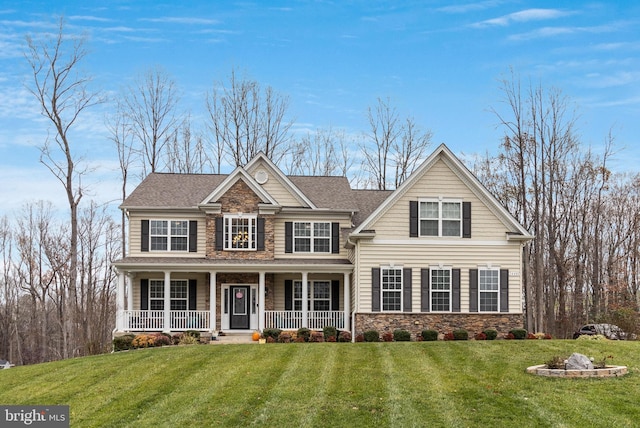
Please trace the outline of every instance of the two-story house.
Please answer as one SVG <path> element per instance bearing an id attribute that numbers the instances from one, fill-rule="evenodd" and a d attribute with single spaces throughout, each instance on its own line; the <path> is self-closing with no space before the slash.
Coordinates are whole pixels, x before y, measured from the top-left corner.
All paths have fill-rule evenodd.
<path id="1" fill-rule="evenodd" d="M 289 329 L 334 327 L 357 334 L 370 329 L 389 332 L 401 327 L 415 333 L 429 328 L 444 331 L 463 327 L 474 333 L 490 327 L 504 332 L 523 325 L 521 268 L 523 244 L 533 237 L 509 214 L 444 144 L 437 148 L 396 191 L 354 190 L 345 177 L 307 176 L 287 176 L 262 153 L 227 175 L 151 173 L 121 205 L 129 220 L 129 255 L 113 264 L 118 271 L 116 334 L 133 331 L 177 332 L 186 330 L 250 332 L 267 328 Z"/>

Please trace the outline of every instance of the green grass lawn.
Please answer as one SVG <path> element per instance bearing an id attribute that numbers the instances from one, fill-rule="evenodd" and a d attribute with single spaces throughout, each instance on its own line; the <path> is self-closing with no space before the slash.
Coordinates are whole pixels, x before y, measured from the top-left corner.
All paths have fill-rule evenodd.
<path id="1" fill-rule="evenodd" d="M 71 426 L 147 427 L 210 426 L 337 427 L 379 426 L 400 427 L 418 426 L 441 427 L 631 427 L 640 424 L 640 342 L 547 340 L 503 341 L 284 344 L 250 345 L 199 345 L 138 350 L 15 368 L 0 371 L 0 404 L 70 404 Z M 627 365 L 630 373 L 620 379 L 556 379 L 539 377 L 525 373 L 526 367 L 543 363 L 555 355 L 567 356 L 574 351 L 598 358 L 613 354 L 610 364 Z"/>

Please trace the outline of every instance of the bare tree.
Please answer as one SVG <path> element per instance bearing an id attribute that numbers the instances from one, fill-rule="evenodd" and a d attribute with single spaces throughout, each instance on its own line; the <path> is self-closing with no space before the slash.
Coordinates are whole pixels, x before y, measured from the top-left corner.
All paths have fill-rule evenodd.
<path id="1" fill-rule="evenodd" d="M 41 161 L 62 184 L 66 192 L 70 213 L 69 262 L 69 291 L 72 302 L 76 303 L 76 293 L 78 253 L 78 206 L 83 195 L 82 178 L 86 170 L 79 166 L 81 161 L 70 139 L 70 132 L 83 112 L 102 100 L 95 94 L 89 91 L 88 86 L 90 78 L 79 73 L 79 68 L 86 55 L 85 38 L 64 35 L 64 20 L 60 18 L 58 32 L 52 36 L 38 41 L 27 35 L 28 50 L 25 55 L 33 73 L 33 86 L 29 88 L 39 103 L 42 115 L 49 120 L 54 129 L 53 140 L 47 139 L 41 149 Z"/>
<path id="2" fill-rule="evenodd" d="M 207 154 L 204 142 L 202 137 L 192 131 L 190 117 L 187 117 L 167 145 L 166 156 L 166 166 L 167 172 L 180 173 L 203 173 L 211 163 Z"/>
<path id="3" fill-rule="evenodd" d="M 347 176 L 353 163 L 353 159 L 348 152 L 349 144 L 344 130 L 336 130 L 331 128 L 317 130 L 313 133 L 308 133 L 294 143 L 289 154 L 290 160 L 287 164 L 289 165 L 288 173 L 302 175 Z"/>
<path id="4" fill-rule="evenodd" d="M 289 102 L 288 98 L 277 93 L 270 87 L 262 88 L 257 81 L 237 77 L 236 71 L 232 70 L 228 83 L 218 82 L 207 98 L 207 106 L 210 121 L 208 126 L 212 135 L 212 143 L 215 161 L 219 173 L 222 157 L 226 156 L 231 164 L 235 166 L 246 165 L 260 150 L 277 165 L 288 151 L 289 132 L 292 122 L 285 121 Z"/>

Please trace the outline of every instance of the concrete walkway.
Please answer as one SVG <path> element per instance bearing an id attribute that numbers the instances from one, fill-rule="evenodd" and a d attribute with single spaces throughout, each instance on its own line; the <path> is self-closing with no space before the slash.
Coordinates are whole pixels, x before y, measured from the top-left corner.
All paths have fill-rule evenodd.
<path id="1" fill-rule="evenodd" d="M 216 340 L 210 341 L 210 344 L 256 344 L 260 342 L 256 341 L 252 341 L 252 334 L 226 334 L 223 336 L 218 336 Z"/>

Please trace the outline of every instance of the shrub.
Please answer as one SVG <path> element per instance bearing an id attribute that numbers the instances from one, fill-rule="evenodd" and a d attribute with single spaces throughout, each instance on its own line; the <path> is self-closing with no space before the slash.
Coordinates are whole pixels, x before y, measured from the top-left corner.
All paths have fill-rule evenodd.
<path id="1" fill-rule="evenodd" d="M 194 337 L 194 338 L 199 340 L 201 335 L 200 332 L 201 331 L 193 330 L 187 330 L 186 332 L 185 330 L 185 335 L 188 335 Z"/>
<path id="2" fill-rule="evenodd" d="M 298 338 L 302 337 L 304 342 L 308 342 L 311 332 L 308 328 L 299 328 L 297 331 L 297 338 Z"/>
<path id="3" fill-rule="evenodd" d="M 487 340 L 487 336 L 484 332 L 480 332 L 480 333 L 475 334 L 474 339 L 477 340 Z"/>
<path id="4" fill-rule="evenodd" d="M 132 346 L 135 348 L 144 348 L 153 347 L 154 345 L 154 337 L 150 335 L 146 334 L 141 334 L 135 336 L 132 341 Z"/>
<path id="5" fill-rule="evenodd" d="M 510 329 L 510 334 L 512 334 L 514 339 L 519 340 L 524 340 L 528 335 L 527 330 L 523 329 L 512 329 L 511 331 Z"/>
<path id="6" fill-rule="evenodd" d="M 497 337 L 498 333 L 496 330 L 492 329 L 488 329 L 483 331 L 483 332 L 486 336 L 486 339 L 489 340 L 495 340 Z"/>
<path id="7" fill-rule="evenodd" d="M 352 338 L 351 333 L 347 331 L 340 331 L 339 335 L 338 336 L 338 341 L 341 342 L 351 342 Z"/>
<path id="8" fill-rule="evenodd" d="M 275 337 L 269 336 L 266 337 L 266 342 L 269 343 L 275 343 L 276 341 L 277 340 L 273 338 Z"/>
<path id="9" fill-rule="evenodd" d="M 113 348 L 114 352 L 131 349 L 133 349 L 132 342 L 136 335 L 131 334 L 127 334 L 122 336 L 116 337 L 113 340 Z"/>
<path id="10" fill-rule="evenodd" d="M 444 340 L 447 341 L 454 340 L 454 334 L 452 332 L 448 332 L 444 334 Z"/>
<path id="11" fill-rule="evenodd" d="M 355 342 L 364 342 L 365 338 L 364 340 L 364 335 L 362 334 L 358 334 L 357 336 L 356 334 Z"/>
<path id="12" fill-rule="evenodd" d="M 398 329 L 393 332 L 393 339 L 396 341 L 409 341 L 411 340 L 411 336 L 410 332 L 406 330 Z"/>
<path id="13" fill-rule="evenodd" d="M 364 341 L 369 342 L 378 342 L 380 337 L 378 331 L 374 330 L 369 330 L 364 332 Z"/>
<path id="14" fill-rule="evenodd" d="M 526 338 L 530 340 L 537 340 L 538 338 L 535 334 L 531 333 L 527 333 L 527 337 Z"/>
<path id="15" fill-rule="evenodd" d="M 305 338 L 302 336 L 297 336 L 294 341 L 296 343 L 303 343 L 305 342 Z"/>
<path id="16" fill-rule="evenodd" d="M 458 329 L 453 331 L 454 340 L 468 340 L 468 333 L 466 330 L 462 329 Z"/>
<path id="17" fill-rule="evenodd" d="M 603 335 L 597 334 L 595 335 L 581 335 L 576 339 L 579 340 L 587 340 L 600 341 L 604 341 L 609 340 Z"/>
<path id="18" fill-rule="evenodd" d="M 334 340 L 337 336 L 337 330 L 335 327 L 331 326 L 327 326 L 323 328 L 323 335 L 325 340 L 332 336 L 334 337 Z"/>
<path id="19" fill-rule="evenodd" d="M 394 340 L 394 336 L 392 332 L 384 332 L 382 335 L 382 340 L 385 342 L 391 342 Z"/>
<path id="20" fill-rule="evenodd" d="M 423 330 L 421 333 L 421 337 L 426 341 L 437 341 L 438 339 L 438 332 L 435 330 Z"/>
<path id="21" fill-rule="evenodd" d="M 278 338 L 278 342 L 281 343 L 290 343 L 292 339 L 291 336 L 291 334 L 287 333 L 281 333 Z"/>
<path id="22" fill-rule="evenodd" d="M 184 335 L 183 333 L 176 333 L 178 334 L 174 334 L 171 339 L 173 344 L 174 345 L 178 345 L 182 339 Z"/>
<path id="23" fill-rule="evenodd" d="M 565 369 L 565 362 L 566 358 L 561 356 L 556 355 L 546 362 L 545 363 L 548 369 Z"/>
<path id="24" fill-rule="evenodd" d="M 263 337 L 267 339 L 270 337 L 276 341 L 277 341 L 282 331 L 281 329 L 274 328 L 268 329 L 270 328 L 265 328 L 262 333 Z"/>
<path id="25" fill-rule="evenodd" d="M 511 333 L 509 333 L 505 336 L 505 340 L 511 340 L 515 339 L 515 338 L 514 334 L 510 332 Z"/>
<path id="26" fill-rule="evenodd" d="M 189 334 L 184 334 L 180 339 L 178 344 L 181 345 L 192 345 L 197 344 L 199 343 L 199 339 Z"/>
<path id="27" fill-rule="evenodd" d="M 163 333 L 153 334 L 154 340 L 154 346 L 167 346 L 172 344 L 172 341 L 170 336 Z"/>
<path id="28" fill-rule="evenodd" d="M 336 341 L 336 336 L 327 336 L 325 341 L 328 342 L 336 342 L 337 340 Z"/>
<path id="29" fill-rule="evenodd" d="M 315 343 L 324 342 L 324 336 L 322 332 L 318 331 L 313 331 L 310 336 L 309 341 Z"/>

